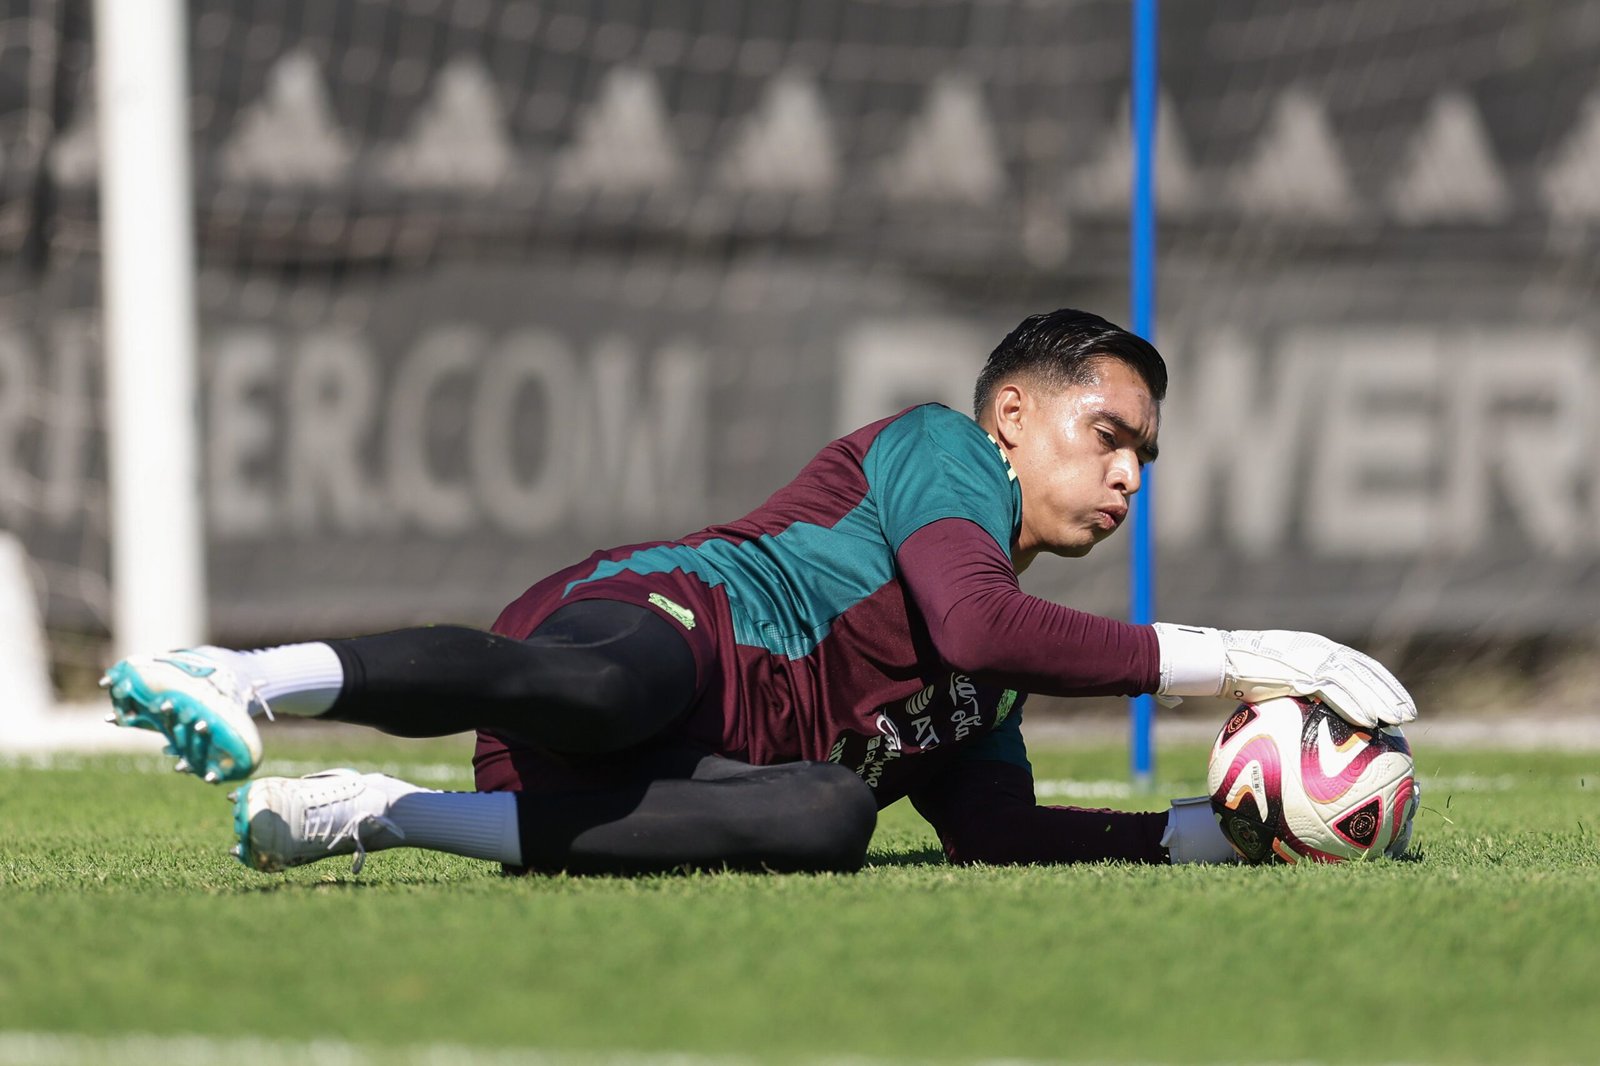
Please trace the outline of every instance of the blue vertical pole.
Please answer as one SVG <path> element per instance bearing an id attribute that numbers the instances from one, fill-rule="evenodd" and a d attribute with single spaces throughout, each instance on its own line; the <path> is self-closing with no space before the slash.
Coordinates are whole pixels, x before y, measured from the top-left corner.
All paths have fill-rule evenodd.
<path id="1" fill-rule="evenodd" d="M 1153 342 L 1155 337 L 1155 226 L 1154 167 L 1158 72 L 1158 0 L 1133 0 L 1132 86 L 1133 180 L 1131 203 L 1130 289 L 1133 332 Z M 1154 622 L 1155 565 L 1153 527 L 1153 470 L 1145 469 L 1142 489 L 1134 499 L 1131 515 L 1132 556 L 1131 571 L 1131 620 L 1138 625 Z M 1143 791 L 1152 788 L 1154 768 L 1153 749 L 1154 699 L 1148 694 L 1134 698 L 1131 711 L 1131 768 L 1135 786 Z"/>

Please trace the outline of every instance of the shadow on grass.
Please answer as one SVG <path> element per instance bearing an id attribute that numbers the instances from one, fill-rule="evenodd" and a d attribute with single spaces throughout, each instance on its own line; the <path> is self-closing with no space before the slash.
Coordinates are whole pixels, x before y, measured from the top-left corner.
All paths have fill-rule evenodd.
<path id="1" fill-rule="evenodd" d="M 316 893 L 368 891 L 378 889 L 412 888 L 425 885 L 440 885 L 452 883 L 435 878 L 387 879 L 380 881 L 370 881 L 352 877 L 311 882 L 285 879 L 264 883 L 234 886 L 231 891 L 237 895 L 267 895 L 286 892 Z"/>
<path id="2" fill-rule="evenodd" d="M 637 882 L 679 883 L 701 878 L 755 876 L 776 878 L 816 876 L 811 873 L 717 867 L 681 866 L 666 870 L 627 873 L 596 871 L 585 872 L 497 869 L 491 874 L 458 878 L 432 876 L 386 877 L 380 880 L 345 873 L 313 881 L 287 878 L 230 886 L 223 891 L 236 895 L 267 896 L 278 893 L 331 893 L 474 884 L 489 880 L 510 882 L 595 883 Z M 872 854 L 867 857 L 863 869 L 945 865 L 945 856 L 936 846 Z"/>
<path id="3" fill-rule="evenodd" d="M 919 848 L 870 854 L 865 861 L 865 867 L 910 866 L 944 865 L 947 860 L 942 850 L 934 845 Z"/>
<path id="4" fill-rule="evenodd" d="M 219 894 L 264 896 L 282 892 L 314 893 L 361 892 L 375 890 L 406 890 L 424 887 L 444 887 L 478 885 L 499 877 L 498 869 L 490 873 L 487 867 L 482 871 L 454 874 L 424 873 L 393 875 L 352 874 L 348 869 L 313 880 L 269 874 L 259 880 L 219 887 Z"/>
<path id="5" fill-rule="evenodd" d="M 236 886 L 231 890 L 238 894 L 263 895 L 287 891 L 312 892 L 364 891 L 373 889 L 404 888 L 472 883 L 487 879 L 580 881 L 593 882 L 620 881 L 677 881 L 699 876 L 716 876 L 720 874 L 765 873 L 770 876 L 786 876 L 778 872 L 684 866 L 668 870 L 635 873 L 538 871 L 501 868 L 487 878 L 480 876 L 457 877 L 421 876 L 370 880 L 348 873 L 312 882 L 284 879 Z M 923 846 L 872 853 L 867 856 L 863 869 L 947 865 L 946 856 L 938 846 Z M 1427 862 L 1426 850 L 1415 848 L 1387 860 L 1394 863 L 1413 864 Z"/>

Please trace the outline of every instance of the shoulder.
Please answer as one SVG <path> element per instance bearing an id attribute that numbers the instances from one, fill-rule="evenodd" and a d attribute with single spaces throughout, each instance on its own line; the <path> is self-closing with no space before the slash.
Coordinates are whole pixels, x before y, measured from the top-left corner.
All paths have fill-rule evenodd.
<path id="1" fill-rule="evenodd" d="M 909 408 L 879 424 L 879 440 L 885 436 L 898 437 L 919 435 L 935 442 L 960 445 L 987 439 L 987 435 L 971 417 L 938 403 L 926 403 Z"/>
<path id="2" fill-rule="evenodd" d="M 999 447 L 973 419 L 940 405 L 929 404 L 910 409 L 883 425 L 862 463 L 870 494 L 881 512 L 884 533 L 896 552 L 910 535 L 929 522 L 948 517 L 965 518 L 981 526 L 1007 554 L 1020 519 L 1021 501 L 1014 474 Z"/>
<path id="3" fill-rule="evenodd" d="M 942 463 L 950 459 L 1003 476 L 1007 465 L 996 443 L 972 418 L 943 405 L 930 403 L 910 408 L 896 416 L 879 423 L 868 453 L 870 458 L 904 462 Z"/>

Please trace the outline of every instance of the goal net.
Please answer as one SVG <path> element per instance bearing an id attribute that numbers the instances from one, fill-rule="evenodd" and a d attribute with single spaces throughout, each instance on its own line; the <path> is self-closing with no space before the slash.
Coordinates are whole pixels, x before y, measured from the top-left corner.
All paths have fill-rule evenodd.
<path id="1" fill-rule="evenodd" d="M 485 623 L 529 582 L 599 546 L 674 535 L 751 508 L 835 434 L 923 399 L 964 408 L 983 355 L 1026 312 L 1071 304 L 1127 320 L 1129 10 L 1124 1 L 674 0 L 192 0 L 189 21 L 210 615 L 214 638 L 239 644 L 429 621 Z M 1600 590 L 1600 392 L 1595 227 L 1600 220 L 1600 20 L 1583 0 L 1400 5 L 1381 0 L 1164 4 L 1158 176 L 1161 242 L 1158 341 L 1174 370 L 1158 471 L 1159 615 L 1207 624 L 1316 629 L 1404 657 L 1426 647 L 1593 647 Z M 0 297 L 0 523 L 25 545 L 58 683 L 78 692 L 104 656 L 108 584 L 91 5 L 87 0 L 15 0 L 0 26 Z M 1029 588 L 1087 610 L 1120 615 L 1126 602 L 1124 544 L 1089 563 L 1034 567 Z"/>

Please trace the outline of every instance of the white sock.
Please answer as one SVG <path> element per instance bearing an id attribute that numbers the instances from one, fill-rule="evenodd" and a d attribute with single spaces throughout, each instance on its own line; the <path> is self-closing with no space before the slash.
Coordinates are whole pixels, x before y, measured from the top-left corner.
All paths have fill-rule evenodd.
<path id="1" fill-rule="evenodd" d="M 1171 864 L 1192 863 L 1230 863 L 1242 861 L 1228 842 L 1211 807 L 1209 796 L 1173 799 L 1161 845 L 1169 850 Z"/>
<path id="2" fill-rule="evenodd" d="M 312 642 L 283 645 L 254 651 L 239 651 L 212 646 L 203 646 L 197 650 L 224 663 L 257 691 L 273 712 L 303 717 L 315 717 L 330 709 L 340 693 L 344 680 L 342 664 L 333 648 L 326 643 Z"/>
<path id="3" fill-rule="evenodd" d="M 522 865 L 522 859 L 515 792 L 451 792 L 419 791 L 396 798 L 390 805 L 386 816 L 405 833 L 404 845 L 429 849 L 516 866 Z"/>

